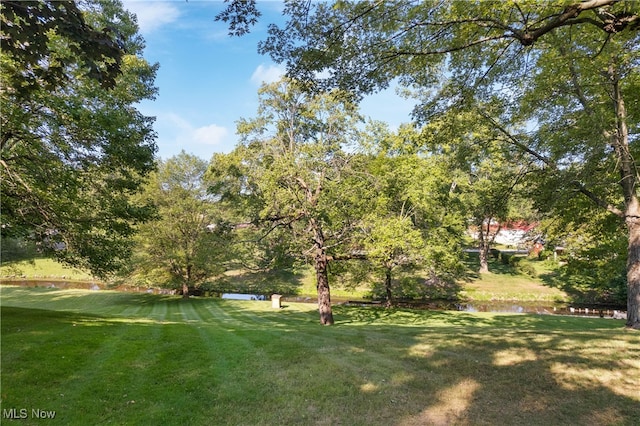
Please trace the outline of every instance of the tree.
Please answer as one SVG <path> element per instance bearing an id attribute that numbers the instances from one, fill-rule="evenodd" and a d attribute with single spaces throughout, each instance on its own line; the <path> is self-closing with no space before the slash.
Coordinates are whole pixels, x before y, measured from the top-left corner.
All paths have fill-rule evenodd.
<path id="1" fill-rule="evenodd" d="M 104 8 L 123 16 L 119 2 L 108 6 L 106 2 L 87 2 L 83 11 L 75 1 L 46 0 L 42 1 L 3 1 L 0 7 L 1 34 L 4 54 L 21 67 L 5 70 L 8 87 L 22 96 L 27 96 L 33 91 L 45 88 L 50 90 L 64 86 L 73 80 L 78 76 L 70 71 L 69 64 L 77 64 L 84 76 L 98 81 L 106 88 L 115 86 L 117 77 L 121 72 L 122 60 L 126 53 L 125 45 L 132 34 L 121 33 L 117 21 L 103 21 L 101 26 L 93 26 L 87 15 L 87 10 Z M 62 39 L 66 49 L 52 49 L 52 43 L 59 43 Z M 127 21 L 131 21 L 131 17 L 126 17 Z"/>
<path id="2" fill-rule="evenodd" d="M 142 197 L 151 202 L 157 207 L 157 218 L 139 226 L 136 243 L 132 275 L 153 283 L 159 283 L 180 289 L 184 298 L 188 298 L 190 291 L 210 279 L 224 272 L 230 242 L 228 226 L 221 219 L 221 214 L 215 199 L 207 192 L 209 184 L 204 178 L 209 163 L 183 151 L 175 157 L 159 162 L 158 171 L 153 174 Z"/>
<path id="3" fill-rule="evenodd" d="M 3 107 L 0 115 L 2 130 L 0 144 L 2 179 L 2 236 L 31 239 L 37 242 L 41 250 L 75 266 L 90 268 L 95 275 L 105 275 L 121 267 L 130 253 L 130 238 L 135 223 L 149 218 L 153 211 L 148 206 L 131 202 L 149 172 L 154 169 L 155 138 L 152 118 L 143 116 L 135 107 L 139 101 L 155 97 L 154 81 L 157 65 L 149 65 L 142 57 L 143 41 L 137 33 L 135 18 L 123 9 L 119 1 L 97 0 L 83 3 L 81 8 L 74 2 L 1 2 L 3 48 L 0 54 L 0 97 Z"/>
<path id="4" fill-rule="evenodd" d="M 260 88 L 260 105 L 256 118 L 239 120 L 238 131 L 242 142 L 230 156 L 236 161 L 223 161 L 219 157 L 217 165 L 227 165 L 211 171 L 211 177 L 219 184 L 212 190 L 244 201 L 238 204 L 246 210 L 245 222 L 256 228 L 260 234 L 256 241 L 267 246 L 280 248 L 275 252 L 312 264 L 316 274 L 319 313 L 321 325 L 330 325 L 334 322 L 331 305 L 328 269 L 330 261 L 354 257 L 350 238 L 357 224 L 357 215 L 366 200 L 367 184 L 352 173 L 357 158 L 347 154 L 343 149 L 345 145 L 353 142 L 357 135 L 355 123 L 359 118 L 353 106 L 344 100 L 340 92 L 311 95 L 305 94 L 296 82 L 286 79 Z"/>
<path id="5" fill-rule="evenodd" d="M 396 79 L 405 85 L 420 89 L 435 89 L 415 114 L 424 123 L 439 112 L 470 104 L 484 108 L 497 103 L 499 114 L 489 107 L 484 119 L 505 135 L 506 140 L 531 158 L 548 180 L 562 184 L 557 188 L 585 196 L 596 206 L 616 216 L 627 228 L 627 283 L 628 327 L 640 328 L 640 205 L 638 198 L 634 141 L 637 137 L 638 113 L 634 109 L 640 95 L 639 58 L 640 3 L 634 1 L 594 0 L 556 3 L 536 2 L 407 1 L 386 3 L 357 2 L 321 3 L 293 2 L 286 5 L 285 12 L 290 18 L 285 27 L 270 26 L 270 36 L 259 47 L 279 62 L 287 63 L 288 74 L 319 88 L 339 87 L 362 95 L 387 86 Z M 613 168 L 601 167 L 609 162 Z"/>
<path id="6" fill-rule="evenodd" d="M 467 107 L 463 110 L 459 109 L 433 117 L 421 131 L 428 136 L 427 149 L 441 153 L 450 168 L 450 172 L 454 177 L 455 191 L 460 197 L 468 219 L 478 240 L 479 258 L 480 264 L 479 273 L 489 273 L 489 254 L 503 223 L 513 219 L 523 219 L 522 212 L 513 212 L 511 208 L 515 202 L 522 199 L 523 181 L 532 167 L 524 155 L 507 142 L 504 135 L 484 120 L 481 113 L 472 107 Z"/>
<path id="7" fill-rule="evenodd" d="M 389 306 L 393 303 L 394 294 L 406 297 L 450 297 L 452 292 L 441 290 L 455 288 L 455 280 L 461 273 L 461 248 L 465 224 L 456 195 L 452 190 L 454 182 L 442 155 L 423 155 L 413 149 L 424 136 L 412 126 L 407 125 L 392 134 L 385 128 L 367 132 L 367 136 L 372 142 L 365 142 L 364 147 L 370 157 L 366 169 L 371 176 L 376 195 L 371 198 L 367 211 L 362 220 L 360 240 L 369 265 L 384 275 L 384 292 Z M 412 273 L 413 279 L 393 280 L 393 274 Z M 427 279 L 415 279 L 419 275 L 427 274 Z"/>
<path id="8" fill-rule="evenodd" d="M 561 247 L 560 260 L 566 265 L 559 269 L 557 277 L 550 277 L 551 284 L 560 288 L 578 302 L 593 304 L 623 305 L 626 301 L 626 282 L 624 273 L 626 260 L 625 253 L 627 242 L 624 226 L 616 217 L 603 210 L 592 212 L 580 205 L 591 201 L 583 197 L 574 197 L 565 204 L 563 212 L 551 216 L 543 222 L 547 243 L 552 247 Z"/>

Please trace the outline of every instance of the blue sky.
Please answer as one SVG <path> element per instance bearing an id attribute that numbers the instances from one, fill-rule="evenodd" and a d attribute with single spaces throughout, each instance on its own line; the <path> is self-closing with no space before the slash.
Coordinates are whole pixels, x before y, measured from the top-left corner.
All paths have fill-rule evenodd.
<path id="1" fill-rule="evenodd" d="M 269 57 L 257 54 L 257 42 L 266 37 L 267 24 L 282 21 L 282 3 L 275 1 L 258 1 L 258 6 L 263 15 L 250 34 L 241 38 L 228 36 L 224 23 L 214 21 L 215 15 L 225 7 L 222 1 L 175 0 L 171 1 L 131 0 L 123 1 L 125 8 L 137 15 L 141 33 L 146 41 L 145 58 L 152 63 L 159 62 L 160 68 L 155 82 L 160 92 L 156 100 L 143 102 L 139 107 L 142 113 L 156 117 L 155 129 L 157 133 L 158 156 L 165 159 L 177 154 L 182 150 L 208 160 L 215 152 L 230 152 L 238 141 L 235 131 L 237 119 L 254 117 L 258 106 L 257 91 L 262 83 L 276 81 L 283 73 L 285 68 L 272 62 Z M 361 105 L 361 112 L 366 116 L 387 122 L 393 128 L 408 120 L 414 102 L 397 97 L 393 88 L 365 99 Z"/>

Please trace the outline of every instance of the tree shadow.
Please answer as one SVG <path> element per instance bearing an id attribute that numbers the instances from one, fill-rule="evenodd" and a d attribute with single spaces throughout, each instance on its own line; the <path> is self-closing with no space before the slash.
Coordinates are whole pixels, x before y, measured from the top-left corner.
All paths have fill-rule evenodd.
<path id="1" fill-rule="evenodd" d="M 23 261 L 28 261 L 33 262 L 34 259 L 43 257 L 42 253 L 37 248 L 35 243 L 22 239 L 8 238 L 2 238 L 2 243 L 0 246 L 0 257 L 2 266 L 14 264 Z"/>
<path id="2" fill-rule="evenodd" d="M 298 294 L 303 283 L 304 274 L 299 272 L 287 270 L 273 270 L 256 272 L 241 271 L 212 282 L 207 283 L 201 287 L 211 292 L 220 294 L 229 293 L 234 293 L 264 295 L 278 294 L 287 295 L 294 295 Z"/>
<path id="3" fill-rule="evenodd" d="M 638 424 L 640 409 L 636 381 L 628 378 L 640 375 L 640 366 L 632 360 L 640 345 L 640 340 L 634 339 L 622 329 L 622 322 L 595 318 L 591 319 L 528 315 L 507 315 L 485 316 L 463 313 L 373 309 L 339 309 L 340 324 L 348 327 L 366 323 L 366 330 L 375 330 L 382 336 L 395 335 L 393 339 L 381 336 L 378 345 L 395 344 L 397 348 L 386 347 L 385 354 L 402 360 L 402 371 L 378 369 L 376 380 L 363 380 L 362 392 L 381 404 L 385 403 L 379 395 L 402 403 L 402 409 L 381 410 L 380 424 L 554 424 L 561 425 L 584 424 Z M 618 348 L 605 357 L 602 350 L 611 347 Z M 363 365 L 367 363 L 367 353 L 363 346 Z M 380 355 L 371 354 L 372 360 Z"/>
<path id="4" fill-rule="evenodd" d="M 585 270 L 587 276 L 576 274 L 571 271 L 559 269 L 538 275 L 545 286 L 560 289 L 568 295 L 570 301 L 574 303 L 603 308 L 626 310 L 627 287 L 626 282 L 626 271 L 622 271 L 619 276 L 613 278 L 608 281 L 604 280 L 593 280 Z"/>
<path id="5" fill-rule="evenodd" d="M 503 254 L 499 254 L 499 251 L 495 250 L 490 255 L 488 261 L 489 271 L 494 274 L 511 275 L 518 275 L 521 273 L 513 262 L 508 262 L 512 255 L 507 255 L 502 258 Z M 465 252 L 463 258 L 463 264 L 465 264 L 467 281 L 472 281 L 480 278 L 479 269 L 480 266 L 479 253 L 475 252 Z"/>
<path id="6" fill-rule="evenodd" d="M 465 328 L 465 339 L 447 339 L 445 334 L 432 329 L 427 336 L 416 336 L 416 344 L 404 355 L 415 363 L 414 371 L 430 371 L 429 375 L 417 374 L 408 388 L 419 388 L 419 383 L 435 374 L 440 376 L 439 386 L 431 391 L 422 392 L 422 408 L 417 403 L 413 413 L 404 415 L 400 424 L 608 424 L 635 424 L 640 418 L 640 406 L 634 397 L 635 387 L 625 376 L 638 368 L 629 370 L 628 358 L 638 347 L 630 344 L 612 359 L 599 357 L 594 352 L 594 348 L 607 344 L 603 333 L 589 332 L 569 321 L 556 331 L 541 331 L 534 316 L 524 328 L 520 319 L 506 316 L 489 321 L 493 329 L 473 328 L 477 324 L 462 316 L 451 323 Z"/>
<path id="7" fill-rule="evenodd" d="M 175 297 L 129 294 L 131 303 L 151 303 L 130 317 L 3 307 L 3 384 L 3 403 L 20 408 L 29 403 L 59 410 L 59 421 L 73 423 L 83 409 L 85 423 L 155 423 L 171 418 L 171 423 L 204 424 L 214 418 L 221 424 L 239 424 L 258 411 L 261 424 L 345 424 L 398 425 L 421 424 L 630 424 L 636 424 L 640 416 L 636 381 L 640 368 L 634 357 L 640 350 L 640 340 L 619 321 L 530 315 L 485 315 L 453 312 L 335 306 L 336 326 L 320 327 L 315 310 L 300 306 L 271 311 L 266 302 L 235 302 L 202 298 L 183 301 Z M 84 296 L 86 309 L 90 309 L 90 296 Z"/>

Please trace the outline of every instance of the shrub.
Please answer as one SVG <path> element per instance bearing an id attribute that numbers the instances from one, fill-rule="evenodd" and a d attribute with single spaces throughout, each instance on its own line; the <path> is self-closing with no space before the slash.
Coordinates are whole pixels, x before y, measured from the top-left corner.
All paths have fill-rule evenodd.
<path id="1" fill-rule="evenodd" d="M 533 278 L 537 277 L 537 273 L 534 267 L 530 264 L 518 261 L 517 263 L 516 261 L 516 270 L 520 273 L 525 274 Z"/>

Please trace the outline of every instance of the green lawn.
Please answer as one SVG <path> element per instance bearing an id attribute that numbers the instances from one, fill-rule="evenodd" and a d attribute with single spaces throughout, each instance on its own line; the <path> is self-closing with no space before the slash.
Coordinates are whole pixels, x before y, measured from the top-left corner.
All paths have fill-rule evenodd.
<path id="1" fill-rule="evenodd" d="M 1 288 L 2 424 L 44 424 L 33 416 L 32 408 L 56 413 L 52 424 L 273 425 L 410 425 L 441 424 L 640 425 L 640 334 L 623 328 L 624 321 L 550 316 L 415 311 L 335 306 L 336 326 L 321 327 L 314 304 L 287 303 L 283 309 L 273 311 L 270 302 L 233 301 L 205 298 L 184 301 L 177 297 L 98 291 L 64 290 L 5 286 Z M 26 409 L 27 419 L 13 422 L 6 419 L 13 409 Z"/>
<path id="2" fill-rule="evenodd" d="M 557 302 L 566 301 L 567 297 L 566 293 L 559 289 L 547 286 L 538 278 L 532 277 L 522 274 L 518 274 L 502 273 L 498 271 L 480 275 L 469 282 L 464 283 L 464 289 L 460 297 L 478 301 L 507 301 L 536 302 L 552 303 Z"/>
<path id="3" fill-rule="evenodd" d="M 66 266 L 52 259 L 46 258 L 35 258 L 30 260 L 26 260 L 3 262 L 0 266 L 0 278 L 21 279 L 47 279 L 77 281 L 90 281 L 95 280 L 89 272 Z"/>
<path id="4" fill-rule="evenodd" d="M 463 282 L 462 298 L 477 301 L 510 301 L 551 303 L 568 301 L 566 293 L 559 289 L 546 285 L 541 277 L 547 274 L 553 274 L 554 270 L 551 263 L 534 260 L 521 256 L 518 266 L 506 265 L 495 259 L 490 259 L 489 263 L 490 273 L 484 274 L 470 273 L 469 279 Z M 467 265 L 470 271 L 477 271 L 479 262 L 477 254 L 469 254 L 466 260 Z M 530 271 L 529 275 L 523 271 Z"/>

